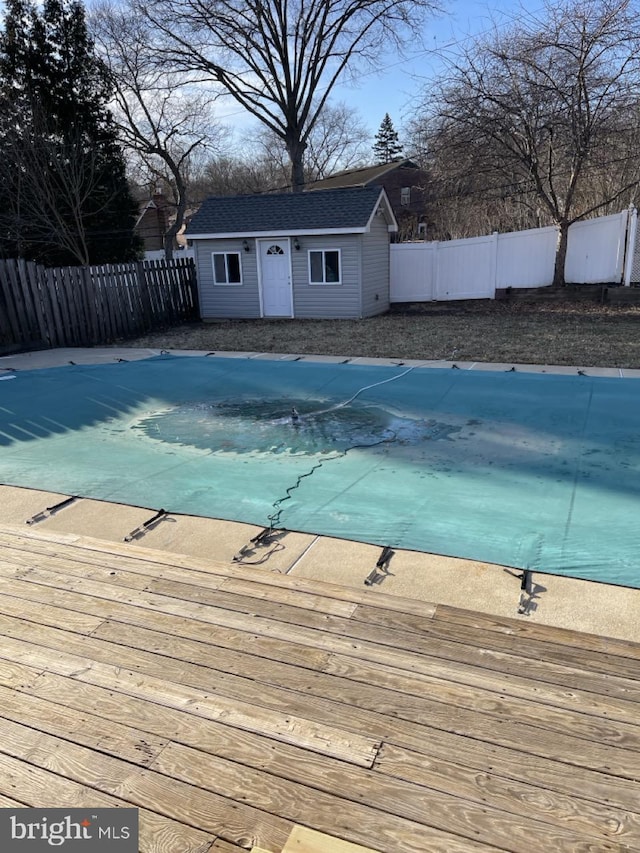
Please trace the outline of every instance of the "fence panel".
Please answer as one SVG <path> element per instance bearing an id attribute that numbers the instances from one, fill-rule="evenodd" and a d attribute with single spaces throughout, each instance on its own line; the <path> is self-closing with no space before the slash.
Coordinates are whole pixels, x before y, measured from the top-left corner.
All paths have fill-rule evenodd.
<path id="1" fill-rule="evenodd" d="M 390 248 L 390 301 L 394 303 L 401 302 L 487 298 L 494 298 L 495 292 L 496 235 L 446 242 L 392 244 Z"/>
<path id="2" fill-rule="evenodd" d="M 437 300 L 449 300 L 495 298 L 495 289 L 497 235 L 487 236 L 443 243 L 439 243 L 436 259 L 436 286 L 435 291 Z"/>
<path id="3" fill-rule="evenodd" d="M 390 302 L 396 302 L 431 301 L 435 299 L 434 276 L 434 261 L 437 243 L 395 243 L 390 245 Z"/>
<path id="4" fill-rule="evenodd" d="M 549 286 L 553 283 L 555 259 L 558 231 L 555 225 L 551 227 L 499 234 L 498 241 L 496 288 L 531 288 Z"/>
<path id="5" fill-rule="evenodd" d="M 198 319 L 198 311 L 195 266 L 191 259 L 185 257 L 172 261 L 157 261 L 94 267 L 76 267 L 49 269 L 19 260 L 0 260 L 0 349 L 25 349 L 37 346 L 82 346 L 111 342 L 140 334 L 171 323 Z"/>
<path id="6" fill-rule="evenodd" d="M 565 279 L 567 283 L 590 284 L 599 284 L 620 283 L 622 279 L 628 210 L 621 213 L 595 219 L 577 222 L 570 226 L 567 255 L 565 265 Z"/>

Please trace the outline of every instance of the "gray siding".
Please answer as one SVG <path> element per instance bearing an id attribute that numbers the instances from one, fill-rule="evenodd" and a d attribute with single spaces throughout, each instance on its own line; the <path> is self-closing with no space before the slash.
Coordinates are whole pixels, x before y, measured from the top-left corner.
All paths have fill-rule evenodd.
<path id="1" fill-rule="evenodd" d="M 225 239 L 223 240 L 194 240 L 200 304 L 200 312 L 202 319 L 229 318 L 260 318 L 260 304 L 255 240 L 249 240 L 251 252 L 244 252 L 241 239 Z M 212 254 L 215 252 L 239 252 L 241 256 L 241 263 L 243 284 L 239 285 L 214 285 Z"/>
<path id="2" fill-rule="evenodd" d="M 331 319 L 336 318 L 358 318 L 362 316 L 360 292 L 361 278 L 361 235 L 305 236 L 299 237 L 300 249 L 296 250 L 292 247 L 293 294 L 294 300 L 294 317 L 301 318 Z M 309 284 L 308 252 L 315 249 L 341 249 L 341 284 Z"/>
<path id="3" fill-rule="evenodd" d="M 370 232 L 362 235 L 362 316 L 367 317 L 386 312 L 390 308 L 389 288 L 390 266 L 389 236 L 386 219 L 381 216 L 375 216 L 372 223 Z"/>

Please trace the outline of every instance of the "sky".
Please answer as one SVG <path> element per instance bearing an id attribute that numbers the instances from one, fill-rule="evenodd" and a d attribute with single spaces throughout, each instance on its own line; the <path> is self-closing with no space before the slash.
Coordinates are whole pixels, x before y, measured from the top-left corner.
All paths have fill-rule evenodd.
<path id="1" fill-rule="evenodd" d="M 470 2 L 466 0 L 452 0 L 446 4 L 447 12 L 431 20 L 426 24 L 420 49 L 403 57 L 394 54 L 381 58 L 380 71 L 363 74 L 357 85 L 343 84 L 334 89 L 333 100 L 341 100 L 357 109 L 374 134 L 377 130 L 387 111 L 398 131 L 413 117 L 420 100 L 420 93 L 428 80 L 446 71 L 446 63 L 442 57 L 459 49 L 473 35 L 491 30 L 493 21 L 499 24 L 504 21 L 512 22 L 517 10 L 517 0 L 495 0 L 491 4 Z"/>

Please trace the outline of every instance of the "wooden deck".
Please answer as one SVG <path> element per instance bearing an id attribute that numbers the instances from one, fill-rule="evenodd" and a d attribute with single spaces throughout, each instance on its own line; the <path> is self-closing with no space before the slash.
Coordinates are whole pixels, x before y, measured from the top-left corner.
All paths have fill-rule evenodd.
<path id="1" fill-rule="evenodd" d="M 354 590 L 229 564 L 200 561 L 129 546 L 0 526 L 0 806 L 138 806 L 143 853 L 226 853 L 254 847 L 280 853 L 296 824 L 378 851 L 428 853 L 640 851 L 640 645 L 417 602 L 366 589 Z"/>

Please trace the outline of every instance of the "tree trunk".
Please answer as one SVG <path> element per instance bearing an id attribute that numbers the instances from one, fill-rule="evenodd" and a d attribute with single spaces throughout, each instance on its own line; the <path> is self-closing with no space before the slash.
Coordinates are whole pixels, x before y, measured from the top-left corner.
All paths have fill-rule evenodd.
<path id="1" fill-rule="evenodd" d="M 559 230 L 555 261 L 553 287 L 561 287 L 565 285 L 565 265 L 568 243 L 568 238 L 569 222 L 563 221 L 558 224 Z"/>
<path id="2" fill-rule="evenodd" d="M 184 222 L 187 200 L 187 188 L 179 169 L 175 164 L 168 163 L 175 181 L 175 189 L 177 201 L 175 221 L 165 234 L 163 240 L 165 256 L 166 261 L 172 260 L 176 242 L 175 238 L 180 231 Z"/>
<path id="3" fill-rule="evenodd" d="M 294 193 L 303 191 L 305 183 L 304 168 L 304 153 L 306 149 L 306 143 L 301 142 L 297 134 L 293 135 L 285 141 L 291 164 L 291 189 Z"/>

